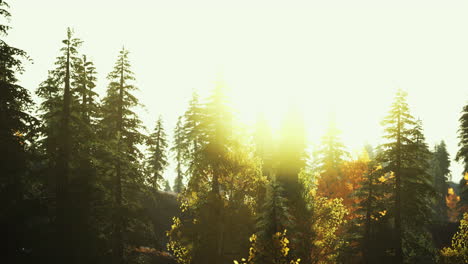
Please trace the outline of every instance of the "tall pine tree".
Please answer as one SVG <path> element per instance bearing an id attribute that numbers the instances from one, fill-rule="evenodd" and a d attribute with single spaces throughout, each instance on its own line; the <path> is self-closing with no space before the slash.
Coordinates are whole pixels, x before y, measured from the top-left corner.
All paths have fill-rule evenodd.
<path id="1" fill-rule="evenodd" d="M 173 146 L 170 150 L 175 153 L 176 165 L 176 177 L 174 181 L 174 192 L 178 193 L 182 192 L 184 187 L 183 183 L 184 173 L 183 169 L 184 163 L 184 156 L 186 149 L 184 137 L 183 122 L 182 115 L 178 119 L 174 132 Z"/>
<path id="2" fill-rule="evenodd" d="M 134 75 L 130 68 L 129 55 L 128 50 L 122 48 L 119 54 L 113 70 L 108 76 L 110 82 L 107 89 L 107 93 L 103 101 L 100 126 L 101 136 L 106 143 L 107 153 L 103 164 L 108 167 L 104 169 L 111 181 L 114 210 L 112 221 L 112 247 L 113 263 L 125 263 L 124 248 L 127 241 L 125 234 L 129 228 L 131 207 L 134 203 L 135 195 L 135 191 L 142 187 L 143 177 L 140 161 L 143 157 L 137 145 L 143 143 L 145 138 L 141 131 L 142 127 L 142 123 L 133 109 L 139 105 L 138 100 L 132 93 L 138 89 L 131 83 L 135 80 Z"/>
<path id="3" fill-rule="evenodd" d="M 25 243 L 27 228 L 26 222 L 28 217 L 24 214 L 24 198 L 27 193 L 26 177 L 28 170 L 29 151 L 28 150 L 36 123 L 30 112 L 33 106 L 33 102 L 27 89 L 18 84 L 17 76 L 23 72 L 23 60 L 28 58 L 25 52 L 6 43 L 3 38 L 8 34 L 9 26 L 5 24 L 0 24 L 0 59 L 0 146 L 4 154 L 0 160 L 0 198 L 3 202 L 0 214 L 1 235 L 9 240 L 5 245 L 6 257 L 10 256 L 20 261 L 19 256 L 23 254 L 22 248 L 29 248 Z M 0 18 L 2 22 L 10 18 L 9 7 L 7 3 L 0 1 Z"/>
<path id="4" fill-rule="evenodd" d="M 395 100 L 391 107 L 389 115 L 383 120 L 382 124 L 385 128 L 385 138 L 388 142 L 381 146 L 382 151 L 378 160 L 384 165 L 384 171 L 393 173 L 395 179 L 394 196 L 393 194 L 394 202 L 392 213 L 395 225 L 395 237 L 394 248 L 395 256 L 394 263 L 400 263 L 410 260 L 416 250 L 425 250 L 427 235 L 427 226 L 431 219 L 430 198 L 433 193 L 431 186 L 432 182 L 428 170 L 429 151 L 425 142 L 422 132 L 421 123 L 416 121 L 409 112 L 409 108 L 406 99 L 407 93 L 398 89 Z M 415 219 L 414 214 L 415 210 L 419 212 L 419 218 Z M 430 253 L 425 255 L 430 257 Z M 421 239 L 425 241 L 416 241 Z"/>
<path id="5" fill-rule="evenodd" d="M 446 203 L 446 197 L 448 189 L 448 183 L 447 183 L 450 179 L 450 158 L 444 141 L 439 142 L 441 143 L 435 145 L 432 155 L 430 167 L 431 167 L 431 174 L 433 178 L 433 183 L 434 189 L 436 193 L 434 204 L 434 217 L 435 221 L 440 222 L 447 222 L 448 220 L 447 210 L 448 210 Z"/>
<path id="6" fill-rule="evenodd" d="M 148 166 L 149 177 L 149 181 L 153 187 L 157 190 L 159 189 L 159 184 L 163 182 L 165 183 L 163 176 L 163 173 L 168 164 L 167 157 L 167 149 L 168 145 L 165 130 L 164 132 L 163 122 L 160 116 L 156 123 L 154 131 L 149 137 L 147 141 L 147 144 L 149 148 L 149 156 L 147 160 Z"/>

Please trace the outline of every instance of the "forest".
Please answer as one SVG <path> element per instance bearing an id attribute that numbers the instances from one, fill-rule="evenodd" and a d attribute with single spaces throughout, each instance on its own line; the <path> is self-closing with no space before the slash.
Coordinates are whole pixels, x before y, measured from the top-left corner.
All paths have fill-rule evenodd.
<path id="1" fill-rule="evenodd" d="M 426 141 L 422 121 L 411 114 L 407 91 L 400 89 L 396 91 L 387 115 L 381 122 L 383 145 L 364 145 L 358 155 L 351 155 L 340 136 L 342 131 L 331 120 L 320 145 L 312 149 L 308 145 L 303 113 L 292 107 L 288 110 L 276 137 L 267 120 L 260 118 L 250 130 L 236 118 L 221 81 L 216 83 L 207 98 L 194 91 L 173 131 L 168 132 L 161 116 L 151 128 L 145 128 L 135 108 L 140 105 L 129 50 L 122 48 L 115 59 L 114 67 L 108 71 L 106 94 L 96 93 L 97 72 L 90 55 L 81 53 L 82 41 L 71 28 L 66 29 L 55 63 L 38 87 L 22 87 L 19 83 L 25 64 L 33 60 L 21 47 L 13 47 L 3 40 L 10 30 L 9 24 L 0 24 L 0 57 L 0 230 L 4 263 L 226 264 L 428 263 L 468 263 L 468 103 L 459 109 L 458 154 L 451 158 L 443 140 L 431 147 Z M 462 162 L 464 169 L 460 182 L 451 182 L 451 162 Z M 170 162 L 175 164 L 175 182 L 169 182 L 164 176 Z M 0 0 L 0 14 L 6 22 L 11 16 L 8 4 Z"/>

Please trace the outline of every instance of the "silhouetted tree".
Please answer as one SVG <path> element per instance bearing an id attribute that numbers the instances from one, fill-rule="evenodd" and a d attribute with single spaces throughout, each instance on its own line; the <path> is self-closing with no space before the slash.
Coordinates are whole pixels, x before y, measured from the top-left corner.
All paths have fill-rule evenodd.
<path id="1" fill-rule="evenodd" d="M 176 171 L 177 175 L 174 181 L 174 192 L 178 193 L 182 192 L 184 187 L 183 182 L 184 174 L 183 170 L 184 162 L 184 155 L 186 150 L 186 146 L 184 136 L 185 136 L 183 128 L 183 121 L 182 117 L 179 117 L 176 126 L 174 130 L 174 134 L 173 147 L 170 149 L 175 153 L 176 165 Z"/>
<path id="2" fill-rule="evenodd" d="M 130 63 L 128 57 L 129 51 L 122 48 L 114 67 L 113 71 L 109 73 L 108 78 L 110 82 L 107 89 L 107 93 L 103 101 L 100 126 L 101 136 L 105 141 L 107 152 L 107 168 L 105 170 L 112 180 L 113 191 L 112 189 L 114 212 L 112 222 L 113 226 L 112 253 L 114 258 L 113 263 L 124 263 L 124 232 L 126 232 L 130 221 L 133 220 L 130 215 L 131 205 L 136 205 L 134 201 L 135 197 L 135 191 L 142 187 L 143 177 L 140 161 L 144 157 L 136 145 L 144 143 L 145 136 L 140 132 L 142 126 L 141 122 L 137 115 L 132 109 L 138 105 L 138 99 L 131 93 L 137 89 L 132 83 L 135 79 L 133 73 L 130 69 Z M 123 212 L 127 212 L 126 216 Z"/>
<path id="3" fill-rule="evenodd" d="M 444 222 L 448 221 L 446 199 L 448 188 L 447 182 L 449 181 L 450 173 L 450 158 L 446 148 L 446 145 L 444 141 L 441 141 L 440 144 L 435 144 L 434 150 L 432 154 L 431 165 L 431 174 L 433 178 L 434 188 L 436 195 L 434 198 L 435 200 L 434 204 L 435 220 L 439 222 Z"/>
<path id="4" fill-rule="evenodd" d="M 159 182 L 163 180 L 163 173 L 168 164 L 167 157 L 167 153 L 166 155 L 168 145 L 166 137 L 167 137 L 164 129 L 163 124 L 161 117 L 160 116 L 156 123 L 154 131 L 149 137 L 147 141 L 147 144 L 149 148 L 149 156 L 147 160 L 148 166 L 148 172 L 150 173 L 150 177 L 149 181 L 155 189 L 159 189 Z"/>

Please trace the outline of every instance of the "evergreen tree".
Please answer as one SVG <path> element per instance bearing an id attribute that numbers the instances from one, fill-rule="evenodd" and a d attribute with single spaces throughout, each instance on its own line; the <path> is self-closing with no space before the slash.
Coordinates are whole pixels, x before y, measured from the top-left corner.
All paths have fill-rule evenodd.
<path id="1" fill-rule="evenodd" d="M 131 213 L 137 203 L 135 200 L 138 194 L 134 192 L 145 190 L 142 185 L 143 177 L 140 161 L 143 157 L 137 145 L 142 144 L 145 138 L 141 131 L 142 125 L 133 108 L 139 105 L 138 99 L 131 93 L 137 89 L 132 83 L 135 79 L 133 73 L 130 69 L 130 63 L 128 57 L 129 51 L 122 47 L 113 71 L 109 73 L 108 78 L 110 82 L 107 89 L 107 93 L 103 101 L 100 126 L 101 137 L 105 141 L 107 152 L 101 163 L 104 167 L 102 169 L 111 180 L 113 188 L 112 192 L 114 209 L 112 223 L 113 227 L 112 236 L 112 247 L 113 263 L 124 263 L 124 245 L 130 241 L 124 241 L 124 233 L 127 232 L 131 221 L 136 220 L 131 218 Z"/>
<path id="2" fill-rule="evenodd" d="M 361 187 L 354 192 L 353 196 L 358 198 L 359 202 L 356 205 L 357 208 L 356 213 L 361 216 L 353 220 L 354 227 L 349 231 L 353 233 L 354 238 L 358 243 L 359 247 L 358 251 L 362 252 L 362 263 L 375 263 L 380 260 L 384 262 L 385 251 L 387 248 L 387 242 L 383 239 L 378 239 L 383 237 L 383 231 L 388 223 L 388 216 L 386 213 L 389 208 L 388 203 L 392 204 L 389 200 L 391 192 L 391 184 L 393 184 L 389 174 L 385 175 L 381 165 L 377 161 L 373 160 L 368 164 L 368 169 L 364 175 L 364 181 Z"/>
<path id="3" fill-rule="evenodd" d="M 72 81 L 72 91 L 76 97 L 76 103 L 72 106 L 73 126 L 74 135 L 76 143 L 74 149 L 75 154 L 74 159 L 77 165 L 74 171 L 75 176 L 70 181 L 70 189 L 74 211 L 73 212 L 73 217 L 78 224 L 75 228 L 77 235 L 75 239 L 78 245 L 75 249 L 82 262 L 88 262 L 92 261 L 91 257 L 97 257 L 102 254 L 99 249 L 98 244 L 101 224 L 98 222 L 102 215 L 96 210 L 95 205 L 101 202 L 102 198 L 100 198 L 102 192 L 98 186 L 102 183 L 97 178 L 97 147 L 99 144 L 96 131 L 98 127 L 98 116 L 99 106 L 97 100 L 97 93 L 94 91 L 96 79 L 96 71 L 93 63 L 87 59 L 86 54 L 81 57 L 76 57 L 73 64 Z M 74 198 L 79 196 L 79 200 Z"/>
<path id="4" fill-rule="evenodd" d="M 327 131 L 322 138 L 321 146 L 318 152 L 318 165 L 319 173 L 318 190 L 320 195 L 330 198 L 344 198 L 342 197 L 338 197 L 338 189 L 342 185 L 343 177 L 342 169 L 344 160 L 349 154 L 345 149 L 345 147 L 340 138 L 341 131 L 336 126 L 335 122 L 332 120 L 329 124 Z"/>
<path id="5" fill-rule="evenodd" d="M 381 161 L 387 164 L 386 169 L 393 172 L 395 176 L 394 213 L 395 223 L 395 263 L 403 263 L 404 260 L 402 244 L 403 236 L 401 209 L 402 203 L 401 199 L 402 191 L 402 170 L 405 165 L 404 162 L 408 151 L 407 146 L 410 145 L 411 127 L 415 125 L 414 118 L 410 115 L 408 105 L 406 101 L 407 94 L 401 90 L 398 90 L 394 103 L 393 103 L 389 114 L 382 123 L 386 127 L 385 132 L 386 133 L 385 138 L 390 141 L 390 142 L 382 146 L 384 150 L 381 157 Z"/>
<path id="6" fill-rule="evenodd" d="M 463 109 L 461 115 L 459 119 L 460 125 L 458 132 L 459 144 L 458 142 L 459 149 L 456 155 L 455 159 L 458 163 L 459 162 L 461 161 L 464 165 L 464 167 L 463 174 L 468 173 L 468 104 L 463 107 Z"/>
<path id="7" fill-rule="evenodd" d="M 201 182 L 200 178 L 203 174 L 202 168 L 200 164 L 202 158 L 199 154 L 203 144 L 205 144 L 205 140 L 202 135 L 202 131 L 201 124 L 204 117 L 203 107 L 200 102 L 197 92 L 193 92 L 187 111 L 184 114 L 184 125 L 182 129 L 184 132 L 183 140 L 179 146 L 183 149 L 184 157 L 187 167 L 186 175 L 189 176 L 188 187 L 195 191 L 199 191 L 204 186 L 200 186 Z"/>
<path id="8" fill-rule="evenodd" d="M 272 180 L 273 174 L 274 174 L 273 167 L 275 146 L 273 140 L 271 129 L 266 119 L 261 115 L 258 119 L 256 125 L 253 139 L 255 148 L 255 154 L 260 160 L 262 164 L 262 176 L 266 177 L 266 179 Z M 257 211 L 261 211 L 265 201 L 267 190 L 267 185 L 259 185 L 256 197 L 257 201 Z"/>
<path id="9" fill-rule="evenodd" d="M 168 145 L 167 143 L 166 134 L 164 130 L 162 119 L 160 116 L 156 124 L 154 131 L 147 140 L 147 144 L 149 148 L 149 156 L 147 161 L 148 165 L 148 170 L 151 175 L 149 181 L 155 190 L 159 189 L 159 182 L 164 181 L 163 173 L 168 164 L 167 157 L 167 153 L 166 155 Z"/>
<path id="10" fill-rule="evenodd" d="M 171 187 L 168 180 L 165 180 L 164 183 L 164 190 L 165 192 L 169 192 L 173 191 L 171 189 Z"/>
<path id="11" fill-rule="evenodd" d="M 173 229 L 170 233 L 170 242 L 168 246 L 174 254 L 182 252 L 195 263 L 222 263 L 233 258 L 232 254 L 239 254 L 248 248 L 245 238 L 253 232 L 252 209 L 253 197 L 258 184 L 264 184 L 260 181 L 258 163 L 251 150 L 239 134 L 222 85 L 218 83 L 204 106 L 200 108 L 195 107 L 198 103 L 191 102 L 185 121 L 185 132 L 188 149 L 185 153 L 187 158 L 189 183 L 184 193 L 180 196 L 183 215 L 179 220 L 175 218 Z"/>
<path id="12" fill-rule="evenodd" d="M 182 192 L 184 187 L 183 182 L 184 174 L 183 170 L 184 160 L 184 155 L 186 150 L 184 134 L 182 117 L 179 117 L 176 126 L 174 130 L 174 140 L 173 147 L 170 149 L 175 153 L 176 165 L 176 171 L 177 175 L 174 181 L 174 192 L 178 193 Z"/>
<path id="13" fill-rule="evenodd" d="M 260 248 L 255 260 L 259 263 L 274 263 L 275 258 L 278 254 L 274 245 L 273 240 L 274 235 L 281 230 L 292 230 L 294 225 L 293 219 L 294 219 L 289 210 L 288 200 L 284 196 L 284 189 L 273 178 L 267 186 L 266 198 L 261 210 L 256 224 L 257 234 L 256 233 L 258 247 Z"/>
<path id="14" fill-rule="evenodd" d="M 55 210 L 56 240 L 58 252 L 57 257 L 59 261 L 64 261 L 65 257 L 74 256 L 78 253 L 74 251 L 75 247 L 70 239 L 70 235 L 75 229 L 76 222 L 72 215 L 73 207 L 71 202 L 70 183 L 73 171 L 76 165 L 73 161 L 75 158 L 73 150 L 77 143 L 73 127 L 75 123 L 73 116 L 77 98 L 71 86 L 74 63 L 78 55 L 78 48 L 82 42 L 80 39 L 73 37 L 73 32 L 69 27 L 67 30 L 67 38 L 61 42 L 65 45 L 60 49 L 61 54 L 55 61 L 56 68 L 49 72 L 49 76 L 45 82 L 38 88 L 37 93 L 43 100 L 41 107 L 42 112 L 41 117 L 43 121 L 42 132 L 43 136 L 42 145 L 45 152 L 45 157 L 48 161 L 49 165 L 49 175 L 54 175 L 54 179 L 50 181 L 55 183 Z"/>
<path id="15" fill-rule="evenodd" d="M 455 160 L 464 164 L 463 177 L 460 181 L 459 185 L 460 187 L 460 201 L 457 206 L 461 212 L 468 212 L 468 104 L 463 107 L 461 115 L 459 119 L 460 125 L 458 132 L 459 144 L 458 142 L 459 149 L 456 155 Z"/>
<path id="16" fill-rule="evenodd" d="M 435 220 L 439 222 L 444 222 L 448 221 L 447 213 L 448 209 L 446 203 L 446 198 L 448 187 L 448 183 L 450 176 L 450 158 L 446 148 L 446 145 L 444 141 L 441 141 L 440 144 L 436 144 L 432 153 L 431 166 L 431 174 L 433 178 L 433 183 L 436 194 L 434 204 Z"/>
<path id="17" fill-rule="evenodd" d="M 1 228 L 0 235 L 9 239 L 5 246 L 6 256 L 11 256 L 20 262 L 20 257 L 23 253 L 22 248 L 30 248 L 25 242 L 27 237 L 32 237 L 31 233 L 25 236 L 29 229 L 26 223 L 30 215 L 25 215 L 25 197 L 29 196 L 28 185 L 32 181 L 26 178 L 30 167 L 28 163 L 31 158 L 29 150 L 34 133 L 36 122 L 30 113 L 33 103 L 28 90 L 18 84 L 17 76 L 23 72 L 23 60 L 28 58 L 26 53 L 22 50 L 9 45 L 1 38 L 0 43 L 0 144 L 3 154 L 0 160 L 0 198 L 2 205 L 0 212 L 0 222 Z M 0 0 L 0 18 L 2 22 L 10 18 L 9 7 L 6 2 Z M 0 36 L 4 37 L 8 34 L 9 26 L 5 24 L 0 24 Z M 34 214 L 30 210 L 28 214 Z"/>
<path id="18" fill-rule="evenodd" d="M 423 136 L 420 122 L 416 122 L 409 112 L 409 108 L 406 99 L 407 93 L 399 90 L 393 103 L 389 115 L 381 122 L 385 127 L 385 138 L 389 141 L 381 146 L 382 150 L 380 154 L 379 160 L 384 166 L 385 171 L 392 172 L 395 178 L 394 199 L 394 206 L 393 213 L 395 225 L 395 263 L 403 263 L 405 258 L 410 261 L 414 250 L 423 250 L 422 247 L 426 247 L 425 241 L 415 242 L 421 239 L 422 235 L 426 241 L 428 235 L 425 229 L 431 218 L 430 202 L 430 197 L 433 193 L 431 187 L 432 182 L 427 171 L 428 168 L 429 152 Z M 418 218 L 414 218 L 414 211 L 418 211 Z"/>
<path id="19" fill-rule="evenodd" d="M 277 169 L 276 178 L 278 182 L 284 189 L 283 196 L 288 200 L 287 205 L 294 220 L 292 225 L 288 231 L 291 242 L 291 256 L 295 258 L 300 258 L 306 262 L 310 262 L 311 242 L 311 225 L 310 221 L 311 215 L 309 209 L 306 204 L 304 195 L 305 191 L 302 183 L 299 178 L 300 172 L 305 168 L 306 162 L 306 142 L 305 129 L 302 116 L 296 109 L 290 109 L 287 113 L 281 128 L 278 150 L 278 155 L 275 159 L 277 160 Z M 281 233 L 281 230 L 276 231 Z"/>

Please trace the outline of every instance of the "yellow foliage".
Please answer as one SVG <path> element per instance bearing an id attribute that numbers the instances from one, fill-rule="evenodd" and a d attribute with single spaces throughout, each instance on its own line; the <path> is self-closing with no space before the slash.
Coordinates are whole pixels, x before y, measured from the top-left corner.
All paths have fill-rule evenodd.
<path id="1" fill-rule="evenodd" d="M 452 188 L 448 188 L 448 193 L 449 195 L 453 195 L 454 193 L 454 189 Z"/>
<path id="2" fill-rule="evenodd" d="M 268 260 L 273 264 L 299 264 L 301 260 L 300 259 L 292 260 L 288 260 L 288 255 L 290 250 L 288 246 L 290 242 L 286 235 L 286 229 L 282 232 L 277 232 L 272 236 L 273 240 L 271 244 L 273 247 L 273 255 L 271 260 Z M 261 254 L 265 255 L 266 248 L 262 248 L 257 242 L 257 237 L 254 233 L 249 239 L 251 246 L 249 250 L 249 258 L 242 258 L 240 262 L 234 259 L 234 264 L 264 264 L 259 262 L 258 257 Z"/>
<path id="3" fill-rule="evenodd" d="M 441 250 L 441 253 L 444 263 L 450 264 L 461 263 L 468 263 L 468 213 L 465 213 L 462 220 L 461 219 L 460 226 L 458 232 L 454 235 L 452 239 L 452 243 L 451 247 L 447 247 Z"/>

